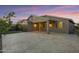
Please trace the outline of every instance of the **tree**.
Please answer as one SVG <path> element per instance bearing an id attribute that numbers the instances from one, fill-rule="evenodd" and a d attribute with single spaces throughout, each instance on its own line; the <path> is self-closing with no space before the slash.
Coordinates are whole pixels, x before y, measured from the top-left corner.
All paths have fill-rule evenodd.
<path id="1" fill-rule="evenodd" d="M 6 34 L 10 28 L 9 24 L 4 20 L 2 19 L 0 19 L 0 50 L 2 50 L 2 34 Z"/>
<path id="2" fill-rule="evenodd" d="M 0 50 L 3 50 L 2 49 L 2 34 L 6 34 L 11 28 L 12 23 L 11 20 L 12 17 L 15 17 L 15 12 L 9 12 L 9 14 L 8 12 L 6 16 L 2 16 L 4 17 L 0 19 Z M 4 21 L 4 19 L 5 19 L 5 20 Z M 8 21 L 8 22 L 7 23 L 7 21 Z M 1 52 L 2 51 L 0 51 L 0 52 Z"/>
<path id="3" fill-rule="evenodd" d="M 11 17 L 15 17 L 15 12 L 9 12 L 9 14 L 8 12 L 6 16 L 3 16 L 4 19 L 5 17 L 6 21 L 7 19 L 10 26 L 12 24 L 11 19 Z"/>
<path id="4" fill-rule="evenodd" d="M 22 25 L 17 23 L 15 27 L 16 29 L 16 31 L 22 31 L 23 29 Z"/>

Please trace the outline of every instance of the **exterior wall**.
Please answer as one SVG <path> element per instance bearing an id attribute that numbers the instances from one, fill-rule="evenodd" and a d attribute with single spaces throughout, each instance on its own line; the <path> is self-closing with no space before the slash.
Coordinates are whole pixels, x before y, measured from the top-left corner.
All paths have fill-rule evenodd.
<path id="1" fill-rule="evenodd" d="M 63 19 L 63 32 L 65 33 L 69 33 L 69 21 L 65 19 L 64 21 Z"/>
<path id="2" fill-rule="evenodd" d="M 34 18 L 30 17 L 32 18 L 28 18 L 30 19 L 26 22 L 28 23 L 27 27 L 27 31 L 32 31 L 32 22 L 30 21 Z"/>
<path id="3" fill-rule="evenodd" d="M 27 31 L 32 31 L 32 22 L 28 22 L 27 29 Z"/>
<path id="4" fill-rule="evenodd" d="M 73 23 L 69 21 L 69 33 L 72 34 L 74 33 L 74 28 L 75 30 L 74 25 Z"/>

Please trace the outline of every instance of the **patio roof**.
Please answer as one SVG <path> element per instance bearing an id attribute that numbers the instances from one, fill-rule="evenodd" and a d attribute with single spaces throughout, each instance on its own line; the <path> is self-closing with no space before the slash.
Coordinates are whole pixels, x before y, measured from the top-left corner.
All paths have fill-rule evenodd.
<path id="1" fill-rule="evenodd" d="M 67 20 L 75 24 L 75 23 L 72 19 L 63 17 L 51 16 L 45 15 L 41 17 L 47 17 L 55 19 L 60 19 Z"/>
<path id="2" fill-rule="evenodd" d="M 45 16 L 39 16 L 31 15 L 27 20 L 34 22 L 43 22 L 49 20 L 58 21 L 58 19 L 67 20 L 73 23 L 75 22 L 71 19 L 69 18 L 60 17 L 54 16 L 43 15 Z"/>

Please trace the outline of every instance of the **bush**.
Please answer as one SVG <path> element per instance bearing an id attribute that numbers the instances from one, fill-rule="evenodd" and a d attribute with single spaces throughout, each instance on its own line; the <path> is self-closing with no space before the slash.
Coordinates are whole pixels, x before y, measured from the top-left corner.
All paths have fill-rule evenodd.
<path id="1" fill-rule="evenodd" d="M 0 34 L 6 34 L 9 30 L 11 28 L 8 23 L 5 22 L 7 21 L 0 19 Z"/>
<path id="2" fill-rule="evenodd" d="M 27 30 L 27 25 L 20 24 L 16 24 L 15 29 L 17 30 L 15 31 L 19 31 L 26 32 Z"/>
<path id="3" fill-rule="evenodd" d="M 27 31 L 27 25 L 21 25 L 22 27 L 22 31 L 25 32 Z"/>

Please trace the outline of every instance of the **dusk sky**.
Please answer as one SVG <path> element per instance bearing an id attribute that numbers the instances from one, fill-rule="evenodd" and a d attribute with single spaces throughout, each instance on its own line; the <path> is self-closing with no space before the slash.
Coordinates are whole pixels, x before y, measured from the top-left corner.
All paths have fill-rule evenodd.
<path id="1" fill-rule="evenodd" d="M 14 18 L 13 19 L 14 23 L 18 21 L 23 19 L 27 19 L 30 15 L 35 15 L 39 16 L 46 15 L 56 16 L 63 17 L 70 18 L 74 20 L 74 22 L 79 23 L 79 5 L 15 5 L 11 6 L 9 5 L 7 6 L 3 5 L 5 6 L 0 5 L 0 17 L 5 15 L 6 13 L 10 11 L 14 11 L 16 13 L 16 17 Z"/>

